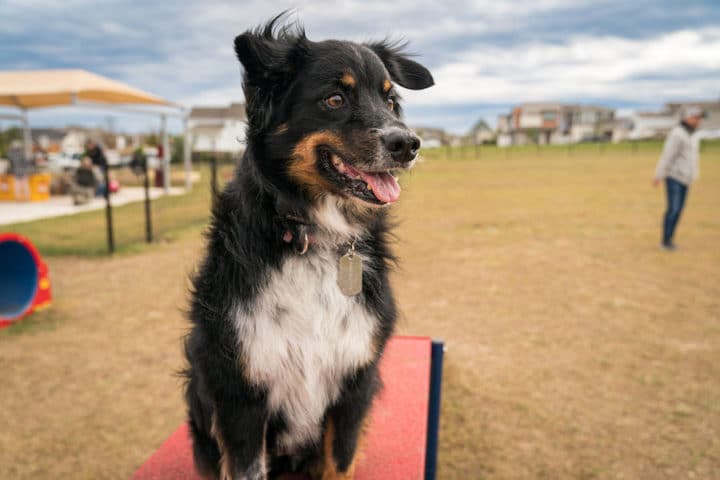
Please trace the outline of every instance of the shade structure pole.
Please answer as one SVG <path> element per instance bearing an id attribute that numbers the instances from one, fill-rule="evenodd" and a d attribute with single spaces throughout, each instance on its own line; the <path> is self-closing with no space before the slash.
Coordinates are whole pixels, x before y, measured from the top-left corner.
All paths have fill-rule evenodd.
<path id="1" fill-rule="evenodd" d="M 26 165 L 31 162 L 32 154 L 32 142 L 30 126 L 29 122 L 28 113 L 26 109 L 22 109 L 23 135 L 24 157 L 24 164 Z"/>
<path id="2" fill-rule="evenodd" d="M 185 116 L 183 122 L 184 129 L 183 144 L 183 159 L 185 171 L 185 188 L 187 192 L 191 191 L 192 187 L 192 182 L 191 178 L 192 170 L 192 165 L 190 141 L 190 136 L 189 123 L 188 116 Z"/>
<path id="3" fill-rule="evenodd" d="M 161 117 L 162 123 L 162 128 L 163 166 L 163 181 L 164 193 L 167 194 L 169 193 L 170 183 L 170 149 L 168 132 L 167 127 L 167 116 L 163 114 Z"/>

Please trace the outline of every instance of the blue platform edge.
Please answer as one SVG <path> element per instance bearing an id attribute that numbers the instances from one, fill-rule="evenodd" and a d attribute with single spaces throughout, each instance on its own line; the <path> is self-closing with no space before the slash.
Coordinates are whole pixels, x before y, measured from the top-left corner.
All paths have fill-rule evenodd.
<path id="1" fill-rule="evenodd" d="M 439 437 L 439 430 L 441 399 L 442 378 L 444 350 L 444 341 L 433 340 L 431 346 L 430 387 L 427 432 L 425 474 L 425 480 L 435 480 L 436 478 Z"/>

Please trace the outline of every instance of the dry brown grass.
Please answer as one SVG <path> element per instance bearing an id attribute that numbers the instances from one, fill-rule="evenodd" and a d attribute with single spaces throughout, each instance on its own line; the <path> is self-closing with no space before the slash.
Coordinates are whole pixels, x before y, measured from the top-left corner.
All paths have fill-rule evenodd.
<path id="1" fill-rule="evenodd" d="M 534 149 L 503 154 L 484 150 L 480 159 L 432 153 L 406 181 L 404 196 L 398 208 L 401 268 L 393 279 L 403 316 L 400 331 L 443 338 L 447 344 L 443 399 L 439 479 L 720 478 L 720 214 L 720 157 L 716 149 L 703 155 L 703 178 L 692 188 L 677 239 L 681 249 L 671 254 L 658 249 L 662 193 L 649 185 L 657 150 L 632 155 L 616 151 L 578 150 L 570 157 L 563 151 L 543 150 L 539 157 Z M 187 277 L 202 247 L 197 229 L 171 243 L 112 259 L 51 258 L 55 303 L 50 311 L 0 333 L 0 364 L 3 404 L 0 415 L 0 478 L 127 478 L 183 419 L 184 410 L 176 371 L 182 367 L 180 340 L 186 328 L 182 313 Z"/>

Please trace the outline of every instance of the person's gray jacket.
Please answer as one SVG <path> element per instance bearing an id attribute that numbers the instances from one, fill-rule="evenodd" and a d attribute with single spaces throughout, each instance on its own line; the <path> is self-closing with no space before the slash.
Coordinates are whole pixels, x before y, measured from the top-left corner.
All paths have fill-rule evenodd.
<path id="1" fill-rule="evenodd" d="M 665 142 L 662 154 L 658 162 L 655 173 L 655 179 L 672 178 L 687 186 L 699 177 L 699 140 L 695 135 L 691 135 L 684 126 L 678 125 L 671 130 Z"/>

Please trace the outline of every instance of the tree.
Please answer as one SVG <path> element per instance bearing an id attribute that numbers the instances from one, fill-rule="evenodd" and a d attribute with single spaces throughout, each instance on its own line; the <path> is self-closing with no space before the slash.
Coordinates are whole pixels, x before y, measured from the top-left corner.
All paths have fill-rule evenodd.
<path id="1" fill-rule="evenodd" d="M 157 147 L 159 144 L 158 136 L 154 133 L 151 133 L 145 137 L 144 142 L 147 146 Z"/>
<path id="2" fill-rule="evenodd" d="M 4 157 L 6 155 L 11 143 L 16 140 L 22 140 L 23 136 L 22 130 L 17 127 L 12 127 L 8 129 L 0 132 L 0 157 Z"/>

